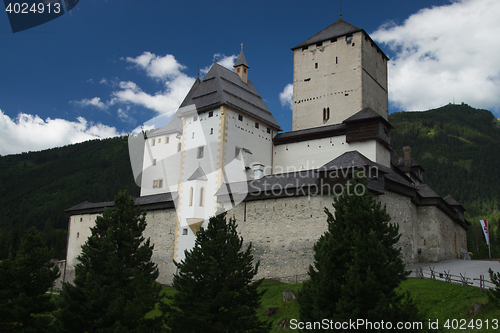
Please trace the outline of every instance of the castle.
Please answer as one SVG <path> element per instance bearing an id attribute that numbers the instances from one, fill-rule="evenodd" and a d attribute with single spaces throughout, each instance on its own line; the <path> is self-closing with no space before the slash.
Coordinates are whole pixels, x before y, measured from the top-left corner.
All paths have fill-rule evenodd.
<path id="1" fill-rule="evenodd" d="M 324 207 L 332 208 L 333 197 L 346 189 L 346 183 L 357 170 L 369 180 L 367 188 L 386 206 L 394 224 L 398 222 L 402 236 L 399 242 L 404 262 L 411 263 L 459 258 L 467 252 L 466 231 L 470 225 L 464 218 L 464 208 L 450 196 L 442 198 L 423 182 L 423 168 L 411 158 L 410 147 L 405 147 L 403 158 L 394 153 L 390 144 L 388 113 L 387 57 L 366 32 L 341 19 L 291 49 L 294 53 L 293 98 L 293 131 L 284 133 L 249 78 L 249 66 L 242 49 L 232 71 L 215 62 L 202 81 L 198 78 L 168 125 L 148 133 L 141 144 L 140 169 L 135 176 L 141 187 L 141 196 L 135 199 L 136 204 L 147 211 L 147 228 L 143 236 L 149 237 L 154 245 L 153 260 L 160 269 L 159 283 L 171 283 L 176 268 L 173 262 L 184 259 L 184 251 L 192 248 L 198 230 L 220 209 L 230 210 L 229 215 L 236 218 L 239 232 L 247 243 L 252 242 L 254 260 L 260 260 L 259 277 L 272 277 L 304 274 L 313 260 L 313 245 L 327 229 Z M 113 202 L 91 203 L 85 202 L 66 210 L 70 216 L 65 281 L 72 281 L 77 259 L 97 216 L 107 207 L 113 207 Z"/>

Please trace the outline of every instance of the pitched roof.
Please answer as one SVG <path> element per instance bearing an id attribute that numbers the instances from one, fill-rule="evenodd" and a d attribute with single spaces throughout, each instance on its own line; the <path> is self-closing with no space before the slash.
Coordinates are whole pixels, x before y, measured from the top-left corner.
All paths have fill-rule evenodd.
<path id="1" fill-rule="evenodd" d="M 215 62 L 201 83 L 195 87 L 196 81 L 190 92 L 183 102 L 180 107 L 183 107 L 194 104 L 198 112 L 202 112 L 214 109 L 222 105 L 226 105 L 265 123 L 276 129 L 281 130 L 281 128 L 267 107 L 263 100 L 250 80 L 248 80 L 247 84 L 243 83 L 237 74 Z"/>
<path id="2" fill-rule="evenodd" d="M 376 163 L 373 162 L 362 154 L 357 151 L 350 151 L 341 155 L 327 163 L 321 167 L 316 170 L 321 171 L 326 171 L 342 169 L 353 168 L 360 168 L 368 166 L 378 167 Z"/>
<path id="3" fill-rule="evenodd" d="M 421 184 L 423 185 L 416 185 L 416 186 L 418 189 L 419 194 L 424 198 L 441 198 L 438 194 L 427 185 L 425 184 Z"/>
<path id="4" fill-rule="evenodd" d="M 358 28 L 351 24 L 341 19 L 339 20 L 314 35 L 305 41 L 298 45 L 292 48 L 292 50 L 312 44 L 335 38 L 349 34 L 351 34 L 355 32 L 362 31 L 362 29 Z"/>
<path id="5" fill-rule="evenodd" d="M 245 67 L 249 68 L 247 61 L 243 52 L 243 50 L 242 49 L 233 67 L 236 67 L 242 65 L 247 66 Z"/>
<path id="6" fill-rule="evenodd" d="M 282 133 L 277 134 L 274 138 L 273 141 L 275 145 L 297 142 L 335 136 L 340 135 L 345 135 L 346 129 L 346 124 L 333 124 L 335 125 L 330 125 L 311 128 Z"/>
<path id="7" fill-rule="evenodd" d="M 204 172 L 201 167 L 198 167 L 191 176 L 187 179 L 188 181 L 193 180 L 204 180 L 204 181 L 208 180 L 205 173 Z"/>
<path id="8" fill-rule="evenodd" d="M 462 205 L 455 199 L 450 195 L 448 195 L 443 199 L 451 206 L 461 206 L 462 208 Z"/>
<path id="9" fill-rule="evenodd" d="M 367 120 L 372 119 L 377 119 L 379 118 L 389 125 L 392 129 L 394 127 L 383 117 L 378 113 L 372 109 L 368 107 L 358 111 L 358 112 L 344 120 L 342 123 L 348 124 L 354 122 Z"/>

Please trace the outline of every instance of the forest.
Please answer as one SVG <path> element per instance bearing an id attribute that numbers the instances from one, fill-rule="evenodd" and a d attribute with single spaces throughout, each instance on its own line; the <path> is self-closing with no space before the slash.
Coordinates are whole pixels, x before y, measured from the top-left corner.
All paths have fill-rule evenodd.
<path id="1" fill-rule="evenodd" d="M 41 232 L 45 241 L 52 250 L 54 258 L 65 259 L 68 218 L 64 210 L 85 201 L 95 202 L 110 201 L 122 190 L 126 190 L 133 196 L 139 196 L 140 190 L 133 178 L 130 162 L 127 137 L 118 137 L 110 139 L 89 141 L 63 147 L 0 157 L 0 260 L 7 258 L 10 249 L 16 249 L 27 227 L 35 226 Z M 425 170 L 424 181 L 442 197 L 450 194 L 462 204 L 467 211 L 465 216 L 472 225 L 468 233 L 469 250 L 477 257 L 486 257 L 488 252 L 479 223 L 479 219 L 488 219 L 492 228 L 492 253 L 500 258 L 500 232 L 498 227 L 500 220 L 500 123 L 490 111 L 476 109 L 465 104 L 451 105 L 423 112 L 406 112 L 392 113 L 388 118 L 394 129 L 390 132 L 393 149 L 402 156 L 403 146 L 410 146 L 412 158 L 419 162 Z"/>

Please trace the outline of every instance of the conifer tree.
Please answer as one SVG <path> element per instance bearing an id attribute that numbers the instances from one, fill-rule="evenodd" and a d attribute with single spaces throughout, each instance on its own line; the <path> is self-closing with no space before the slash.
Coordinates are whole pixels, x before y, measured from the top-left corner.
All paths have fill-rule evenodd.
<path id="1" fill-rule="evenodd" d="M 235 218 L 231 218 L 226 222 L 226 212 L 210 218 L 206 231 L 202 227 L 197 233 L 194 249 L 185 252 L 185 259 L 176 265 L 179 272 L 174 276 L 173 285 L 176 291 L 169 312 L 168 325 L 172 332 L 177 333 L 213 333 L 229 332 L 234 333 L 245 332 L 250 333 L 269 332 L 269 324 L 260 321 L 256 313 L 256 309 L 259 305 L 262 294 L 257 289 L 260 283 L 251 283 L 252 278 L 257 274 L 258 264 L 254 267 L 252 263 L 251 244 L 246 250 L 242 250 L 243 239 L 237 235 Z"/>
<path id="2" fill-rule="evenodd" d="M 82 253 L 78 258 L 80 262 L 76 265 L 74 284 L 64 283 L 61 295 L 61 310 L 58 315 L 62 332 L 159 332 L 163 330 L 162 317 L 145 319 L 145 315 L 155 308 L 155 304 L 160 301 L 161 286 L 155 282 L 159 274 L 157 267 L 151 260 L 153 248 L 149 239 L 145 240 L 142 234 L 146 227 L 145 212 L 135 205 L 132 198 L 124 191 L 115 197 L 114 210 L 106 209 L 101 217 L 97 217 L 95 226 L 91 230 L 91 235 L 82 247 Z"/>
<path id="3" fill-rule="evenodd" d="M 22 239 L 19 249 L 15 254 L 11 253 L 8 259 L 0 264 L 0 332 L 48 332 L 52 321 L 49 313 L 56 308 L 47 292 L 53 285 L 55 280 L 60 274 L 56 265 L 51 262 L 51 253 L 45 245 L 39 232 L 33 227 L 28 229 L 26 234 Z"/>
<path id="4" fill-rule="evenodd" d="M 409 295 L 400 294 L 397 289 L 401 281 L 410 273 L 405 271 L 405 266 L 400 256 L 401 251 L 396 245 L 400 237 L 398 224 L 390 224 L 390 218 L 385 208 L 375 201 L 373 195 L 366 190 L 367 181 L 356 179 L 347 184 L 351 190 L 345 190 L 341 196 L 334 198 L 333 206 L 336 212 L 332 214 L 326 207 L 328 229 L 314 246 L 314 266 L 310 266 L 309 271 L 310 280 L 305 282 L 298 296 L 300 308 L 300 319 L 304 322 L 313 322 L 328 319 L 338 322 L 348 322 L 352 320 L 362 319 L 372 322 L 393 322 L 395 327 L 397 321 L 422 320 L 415 305 Z M 360 191 L 360 185 L 364 187 L 366 191 Z M 362 196 L 355 193 L 365 192 Z M 352 191 L 355 185 L 358 191 Z M 313 329 L 305 331 L 322 331 Z M 378 331 L 374 329 L 366 331 Z"/>

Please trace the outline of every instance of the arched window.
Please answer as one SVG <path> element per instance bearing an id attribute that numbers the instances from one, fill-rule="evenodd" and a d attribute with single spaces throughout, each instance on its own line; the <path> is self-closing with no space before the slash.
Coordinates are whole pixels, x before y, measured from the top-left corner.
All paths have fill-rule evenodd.
<path id="1" fill-rule="evenodd" d="M 192 206 L 193 204 L 193 187 L 191 187 L 190 190 L 189 202 L 189 206 Z"/>
<path id="2" fill-rule="evenodd" d="M 199 206 L 202 207 L 203 207 L 204 203 L 204 189 L 205 188 L 201 187 L 200 191 Z"/>

